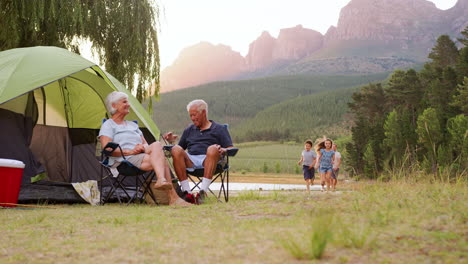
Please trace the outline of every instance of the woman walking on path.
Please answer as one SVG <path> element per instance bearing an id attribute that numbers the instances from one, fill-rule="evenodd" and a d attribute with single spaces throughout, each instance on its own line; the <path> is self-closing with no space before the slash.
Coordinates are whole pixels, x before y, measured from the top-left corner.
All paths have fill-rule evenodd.
<path id="1" fill-rule="evenodd" d="M 315 168 L 319 170 L 322 188 L 321 190 L 323 193 L 325 182 L 327 186 L 327 191 L 329 191 L 331 182 L 331 174 L 332 172 L 335 153 L 332 149 L 332 145 L 333 143 L 331 139 L 326 139 L 317 145 L 316 149 L 318 154 L 316 163 Z"/>
<path id="2" fill-rule="evenodd" d="M 314 167 L 316 162 L 316 157 L 317 157 L 316 153 L 312 150 L 312 144 L 313 144 L 311 140 L 306 140 L 305 144 L 304 145 L 304 149 L 301 154 L 301 158 L 298 162 L 298 166 L 302 163 L 304 179 L 306 182 L 307 193 L 310 194 L 310 185 L 314 183 L 313 182 L 315 177 L 315 171 Z"/>

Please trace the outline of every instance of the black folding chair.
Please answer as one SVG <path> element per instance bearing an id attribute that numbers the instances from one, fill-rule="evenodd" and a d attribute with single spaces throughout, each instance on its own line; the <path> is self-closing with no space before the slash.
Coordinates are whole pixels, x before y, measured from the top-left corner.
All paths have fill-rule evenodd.
<path id="1" fill-rule="evenodd" d="M 118 173 L 116 177 L 108 163 L 110 157 L 117 147 L 123 154 L 123 152 L 119 144 L 114 142 L 110 142 L 101 150 L 101 179 L 100 183 L 101 199 L 101 205 L 102 205 L 109 201 L 115 195 L 117 200 L 121 205 L 125 200 L 127 205 L 132 202 L 140 202 L 144 201 L 145 195 L 148 194 L 155 203 L 158 204 L 150 185 L 155 177 L 154 171 L 149 171 L 149 172 L 141 170 L 128 161 L 122 153 L 123 160 L 116 168 Z M 103 195 L 103 188 L 105 179 L 110 187 L 110 188 L 106 195 Z M 131 177 L 133 177 L 135 181 L 131 184 Z"/>
<path id="2" fill-rule="evenodd" d="M 218 194 L 215 194 L 209 187 L 208 191 L 216 197 L 219 202 L 221 202 L 220 198 L 222 194 L 226 203 L 229 201 L 229 168 L 230 170 L 229 161 L 229 157 L 232 157 L 236 155 L 239 149 L 237 148 L 229 148 L 226 153 L 221 159 L 218 163 L 212 179 L 212 183 L 219 179 L 220 184 L 220 188 Z M 201 189 L 200 185 L 202 181 L 204 173 L 204 169 L 202 168 L 200 169 L 196 169 L 192 171 L 187 170 L 187 175 L 190 180 L 195 186 L 190 190 L 192 191 L 196 189 L 200 190 Z M 171 152 L 173 145 L 167 145 L 163 147 L 163 148 L 169 156 Z"/>

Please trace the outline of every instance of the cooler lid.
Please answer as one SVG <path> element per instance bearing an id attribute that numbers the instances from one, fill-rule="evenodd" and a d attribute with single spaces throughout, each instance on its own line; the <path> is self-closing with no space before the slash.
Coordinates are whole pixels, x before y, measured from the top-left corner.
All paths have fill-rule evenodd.
<path id="1" fill-rule="evenodd" d="M 19 168 L 24 168 L 25 166 L 25 164 L 21 161 L 10 159 L 1 159 L 0 157 L 0 167 L 4 167 Z"/>

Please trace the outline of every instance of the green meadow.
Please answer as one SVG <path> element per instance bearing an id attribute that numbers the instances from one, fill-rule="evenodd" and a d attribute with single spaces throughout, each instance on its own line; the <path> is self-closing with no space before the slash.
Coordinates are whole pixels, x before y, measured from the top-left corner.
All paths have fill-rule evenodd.
<path id="1" fill-rule="evenodd" d="M 467 186 L 466 177 L 449 182 L 426 175 L 420 175 L 416 178 L 406 178 L 387 182 L 375 181 L 341 182 L 339 191 L 331 193 L 313 192 L 309 195 L 302 191 L 247 191 L 236 193 L 228 203 L 220 203 L 210 198 L 204 205 L 186 208 L 140 205 L 120 206 L 112 203 L 104 206 L 76 205 L 59 205 L 37 206 L 33 209 L 0 209 L 0 222 L 2 229 L 0 240 L 0 263 L 172 263 L 180 261 L 192 263 L 408 263 L 466 263 L 468 256 L 467 249 L 468 225 Z"/>
<path id="2" fill-rule="evenodd" d="M 466 263 L 468 243 L 468 185 L 466 172 L 455 177 L 443 173 L 437 176 L 419 171 L 408 173 L 388 173 L 373 181 L 346 177 L 346 164 L 342 164 L 345 171 L 340 175 L 336 192 L 313 191 L 308 195 L 304 190 L 280 191 L 251 190 L 231 192 L 229 203 L 222 203 L 210 196 L 204 205 L 186 207 L 154 206 L 144 204 L 91 206 L 86 204 L 62 205 L 45 204 L 31 205 L 25 208 L 0 210 L 0 224 L 2 228 L 0 239 L 0 263 L 173 263 L 179 261 L 194 263 L 447 263 Z M 232 181 L 252 182 L 303 183 L 301 173 L 297 164 L 303 147 L 301 142 L 251 142 L 235 145 L 241 148 L 237 156 L 231 159 Z M 342 158 L 346 162 L 346 152 Z"/>
<path id="3" fill-rule="evenodd" d="M 231 170 L 238 174 L 248 175 L 249 173 L 254 174 L 258 173 L 281 174 L 298 174 L 302 175 L 302 168 L 297 163 L 300 159 L 302 150 L 304 149 L 303 142 L 280 142 L 259 141 L 253 142 L 234 144 L 240 149 L 237 155 L 230 159 Z M 339 150 L 343 156 L 342 173 L 345 173 L 346 167 L 346 153 L 344 147 L 339 147 Z M 342 138 L 337 141 L 338 146 L 344 146 L 343 140 L 347 138 Z M 315 138 L 310 138 L 314 141 L 315 141 Z"/>
<path id="4" fill-rule="evenodd" d="M 293 174 L 302 173 L 299 166 L 297 163 L 300 159 L 301 151 L 303 150 L 303 146 L 296 143 L 284 144 L 276 142 L 252 142 L 250 143 L 246 143 L 236 144 L 240 149 L 237 155 L 230 159 L 231 168 L 235 172 L 243 174 L 248 174 L 249 172 L 258 173 Z"/>

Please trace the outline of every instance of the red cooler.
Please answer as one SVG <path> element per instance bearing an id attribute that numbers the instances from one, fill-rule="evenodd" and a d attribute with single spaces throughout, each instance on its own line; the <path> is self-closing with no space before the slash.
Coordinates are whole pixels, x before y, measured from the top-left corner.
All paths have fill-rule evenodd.
<path id="1" fill-rule="evenodd" d="M 9 159 L 0 159 L 0 206 L 7 207 L 16 207 L 16 205 L 9 205 L 12 204 L 17 204 L 19 195 L 22 178 L 23 172 L 25 165 L 22 161 L 15 160 Z"/>

